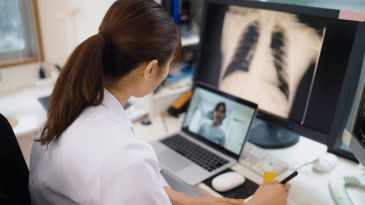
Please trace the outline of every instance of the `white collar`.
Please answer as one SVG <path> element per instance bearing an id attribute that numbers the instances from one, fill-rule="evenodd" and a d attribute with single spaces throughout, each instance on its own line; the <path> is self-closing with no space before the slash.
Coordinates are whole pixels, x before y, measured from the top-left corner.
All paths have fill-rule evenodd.
<path id="1" fill-rule="evenodd" d="M 129 127 L 132 127 L 133 125 L 126 112 L 123 107 L 120 103 L 115 97 L 115 96 L 110 93 L 109 91 L 104 88 L 104 98 L 102 104 L 106 107 L 111 110 L 116 114 L 114 115 L 110 115 L 110 118 L 115 118 L 115 117 L 118 119 L 114 119 L 118 121 Z"/>

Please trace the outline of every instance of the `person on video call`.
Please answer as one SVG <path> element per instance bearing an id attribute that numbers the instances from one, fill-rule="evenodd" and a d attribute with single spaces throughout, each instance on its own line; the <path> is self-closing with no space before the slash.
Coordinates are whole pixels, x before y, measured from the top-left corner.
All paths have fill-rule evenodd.
<path id="1" fill-rule="evenodd" d="M 226 109 L 226 105 L 222 102 L 217 104 L 214 111 L 213 112 L 213 120 L 214 121 L 205 123 L 200 126 L 199 131 L 198 133 L 202 136 L 220 145 L 220 146 L 224 146 L 225 144 L 225 133 L 223 129 L 221 127 L 222 122 L 225 115 Z"/>

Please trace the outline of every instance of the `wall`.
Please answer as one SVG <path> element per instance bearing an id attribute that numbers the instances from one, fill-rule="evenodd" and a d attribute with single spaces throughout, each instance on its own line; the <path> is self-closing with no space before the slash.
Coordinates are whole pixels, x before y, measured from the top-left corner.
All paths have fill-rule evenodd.
<path id="1" fill-rule="evenodd" d="M 56 63 L 62 65 L 64 64 L 67 58 L 67 39 L 65 35 L 66 25 L 65 20 L 56 18 L 56 13 L 67 8 L 66 1 L 60 0 L 37 0 L 41 31 L 45 60 L 52 63 Z M 5 68 L 1 70 L 2 80 L 0 83 L 0 95 L 4 95 L 21 89 L 25 87 L 35 86 L 35 81 L 38 77 L 38 72 L 40 67 L 40 63 L 33 63 L 30 64 Z"/>
<path id="2" fill-rule="evenodd" d="M 114 1 L 115 0 L 102 0 L 104 1 L 96 0 L 67 0 L 67 4 L 69 9 L 75 9 L 75 15 L 73 21 L 68 21 L 67 29 L 73 33 L 73 36 L 70 36 L 70 41 L 74 41 L 73 45 L 70 43 L 71 51 L 69 47 L 69 55 L 73 49 L 88 38 L 98 33 L 98 28 L 101 22 L 103 17 L 107 11 Z"/>
<path id="3" fill-rule="evenodd" d="M 45 61 L 63 66 L 66 62 L 68 57 L 74 48 L 89 37 L 98 33 L 98 28 L 106 12 L 115 0 L 37 0 L 43 47 L 44 51 Z M 40 63 L 34 63 L 25 65 L 12 67 L 1 69 L 2 80 L 0 83 L 0 96 L 8 94 L 17 91 L 26 87 L 35 86 L 35 82 L 38 77 L 38 72 L 40 67 Z M 63 18 L 56 18 L 57 13 L 67 9 L 76 9 L 75 17 L 70 16 Z M 156 0 L 159 4 L 161 0 Z"/>
<path id="4" fill-rule="evenodd" d="M 8 94 L 15 91 L 26 87 L 33 86 L 35 85 L 35 80 L 37 77 L 37 72 L 39 67 L 39 63 L 34 63 L 25 65 L 21 66 L 17 66 L 3 69 L 1 69 L 1 73 L 2 79 L 0 82 L 0 96 Z"/>

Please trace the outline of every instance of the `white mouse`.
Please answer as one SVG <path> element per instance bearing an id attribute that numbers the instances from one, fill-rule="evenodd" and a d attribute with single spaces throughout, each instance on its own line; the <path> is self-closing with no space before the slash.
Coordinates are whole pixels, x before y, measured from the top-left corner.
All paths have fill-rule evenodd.
<path id="1" fill-rule="evenodd" d="M 226 172 L 228 173 L 224 173 L 216 177 L 212 180 L 212 187 L 216 190 L 222 192 L 228 191 L 239 186 L 240 185 L 244 183 L 245 179 L 243 175 L 236 172 Z"/>
<path id="2" fill-rule="evenodd" d="M 314 160 L 313 167 L 314 169 L 320 172 L 327 172 L 331 170 L 336 166 L 338 159 L 339 158 L 335 155 L 330 153 L 326 153 L 326 154 L 320 157 L 315 161 Z"/>

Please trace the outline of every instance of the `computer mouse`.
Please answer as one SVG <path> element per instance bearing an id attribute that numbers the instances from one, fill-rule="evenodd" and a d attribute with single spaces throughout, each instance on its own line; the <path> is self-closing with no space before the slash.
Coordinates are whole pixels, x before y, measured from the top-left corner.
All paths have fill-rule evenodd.
<path id="1" fill-rule="evenodd" d="M 313 167 L 314 169 L 320 172 L 327 172 L 331 170 L 336 166 L 338 159 L 339 158 L 335 155 L 330 153 L 325 153 L 327 154 L 323 155 L 320 157 L 315 161 L 314 160 Z"/>
<path id="2" fill-rule="evenodd" d="M 216 190 L 220 192 L 225 192 L 230 190 L 239 186 L 245 182 L 245 178 L 243 175 L 236 172 L 226 172 L 228 173 L 224 173 L 216 177 L 212 180 L 212 187 Z"/>

